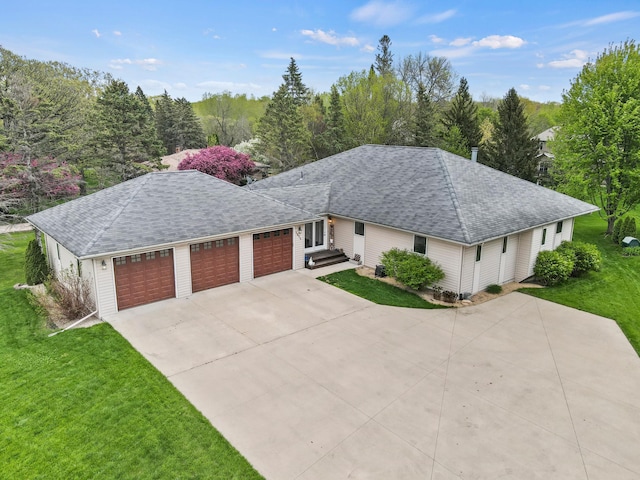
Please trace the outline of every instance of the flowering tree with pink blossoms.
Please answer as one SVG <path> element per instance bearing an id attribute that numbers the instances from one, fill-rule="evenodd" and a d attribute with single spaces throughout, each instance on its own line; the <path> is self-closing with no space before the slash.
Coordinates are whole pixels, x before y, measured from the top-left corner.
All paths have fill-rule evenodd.
<path id="1" fill-rule="evenodd" d="M 15 209 L 24 213 L 32 213 L 38 211 L 53 201 L 76 196 L 80 193 L 79 185 L 81 177 L 74 167 L 50 157 L 29 159 L 20 154 L 1 152 L 0 157 L 0 195 L 4 200 L 8 200 Z M 6 215 L 8 211 L 2 211 Z"/>
<path id="2" fill-rule="evenodd" d="M 230 147 L 222 146 L 213 146 L 201 150 L 194 154 L 189 154 L 182 160 L 178 166 L 178 170 L 185 170 L 194 169 L 232 183 L 239 184 L 245 176 L 249 174 L 255 169 L 255 165 L 248 155 L 238 152 Z"/>

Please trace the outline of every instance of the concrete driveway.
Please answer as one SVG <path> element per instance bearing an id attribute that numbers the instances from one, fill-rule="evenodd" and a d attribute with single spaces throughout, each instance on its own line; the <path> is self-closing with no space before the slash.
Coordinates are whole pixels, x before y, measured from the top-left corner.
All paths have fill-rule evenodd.
<path id="1" fill-rule="evenodd" d="M 417 310 L 378 306 L 297 272 L 288 272 L 120 312 L 107 320 L 157 367 L 267 479 L 554 479 L 640 479 L 640 359 L 613 321 L 516 293 L 477 306 L 444 310 Z"/>

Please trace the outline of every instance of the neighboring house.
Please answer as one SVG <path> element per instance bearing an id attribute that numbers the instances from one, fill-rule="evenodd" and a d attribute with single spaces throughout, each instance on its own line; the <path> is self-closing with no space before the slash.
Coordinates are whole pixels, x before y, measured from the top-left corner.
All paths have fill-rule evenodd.
<path id="1" fill-rule="evenodd" d="M 549 148 L 548 142 L 553 140 L 556 132 L 559 127 L 555 126 L 542 132 L 534 137 L 538 142 L 538 152 L 536 156 L 538 160 L 538 168 L 537 183 L 541 185 L 547 185 L 551 183 L 551 178 L 550 171 L 552 167 L 555 156 L 551 152 Z"/>
<path id="2" fill-rule="evenodd" d="M 49 263 L 56 272 L 70 267 L 89 280 L 101 318 L 122 309 L 173 297 L 186 297 L 194 292 L 289 269 L 304 268 L 306 256 L 325 249 L 341 249 L 350 257 L 358 256 L 364 265 L 375 267 L 383 252 L 395 246 L 422 253 L 440 264 L 446 275 L 440 286 L 458 293 L 476 293 L 490 284 L 524 280 L 531 275 L 538 251 L 554 248 L 572 237 L 574 218 L 598 210 L 594 206 L 435 148 L 364 145 L 240 188 L 196 171 L 152 173 L 29 216 L 27 220 L 44 234 Z"/>

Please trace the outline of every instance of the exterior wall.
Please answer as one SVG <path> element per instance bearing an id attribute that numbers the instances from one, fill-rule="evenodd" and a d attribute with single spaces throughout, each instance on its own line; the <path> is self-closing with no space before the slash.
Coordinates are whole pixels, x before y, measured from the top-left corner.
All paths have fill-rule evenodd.
<path id="1" fill-rule="evenodd" d="M 506 283 L 514 281 L 515 277 L 517 259 L 517 255 L 519 246 L 519 235 L 512 235 L 508 237 L 507 244 L 507 250 L 505 254 L 501 254 L 507 258 L 504 258 L 504 271 L 502 276 L 503 278 L 501 283 Z M 500 261 L 503 261 L 502 257 Z"/>
<path id="2" fill-rule="evenodd" d="M 460 286 L 460 293 L 471 293 L 473 288 L 473 281 L 475 268 L 476 246 L 471 247 L 463 247 L 462 262 Z"/>
<path id="3" fill-rule="evenodd" d="M 461 246 L 438 239 L 428 238 L 427 243 L 427 256 L 441 267 L 445 273 L 445 278 L 437 284 L 445 290 L 458 292 L 460 285 L 460 279 L 462 264 L 463 247 Z"/>
<path id="4" fill-rule="evenodd" d="M 480 261 L 476 263 L 475 268 L 480 268 L 479 279 L 479 283 L 476 291 L 473 291 L 473 293 L 484 290 L 488 285 L 500 283 L 499 279 L 502 247 L 503 239 L 501 238 L 483 244 Z"/>
<path id="5" fill-rule="evenodd" d="M 305 268 L 305 253 L 303 232 L 304 230 L 304 225 L 297 225 L 293 227 L 293 260 L 292 264 L 293 270 L 297 270 Z M 325 245 L 328 245 L 328 241 L 325 237 Z M 325 227 L 327 222 L 325 218 Z"/>
<path id="6" fill-rule="evenodd" d="M 240 282 L 246 282 L 253 279 L 253 238 L 252 234 L 244 234 L 239 237 L 239 254 Z"/>
<path id="7" fill-rule="evenodd" d="M 532 247 L 534 238 L 534 230 L 529 230 L 520 233 L 519 238 L 518 250 L 515 271 L 515 281 L 520 282 L 532 275 L 533 265 L 531 258 Z"/>
<path id="8" fill-rule="evenodd" d="M 554 237 L 553 238 L 553 249 L 557 248 L 563 241 L 571 241 L 572 237 L 573 229 L 573 223 L 574 219 L 568 219 L 563 222 L 563 227 L 561 233 L 555 233 L 556 230 L 554 226 L 553 233 Z"/>
<path id="9" fill-rule="evenodd" d="M 353 258 L 353 244 L 354 226 L 354 222 L 349 220 L 334 218 L 334 244 L 336 249 L 342 249 L 349 258 Z"/>
<path id="10" fill-rule="evenodd" d="M 176 289 L 176 298 L 183 298 L 192 294 L 191 266 L 190 251 L 190 247 L 187 243 L 174 247 L 174 270 Z"/>
<path id="11" fill-rule="evenodd" d="M 93 259 L 93 262 L 96 279 L 95 284 L 99 294 L 97 301 L 98 314 L 100 318 L 113 314 L 117 312 L 115 285 L 115 281 L 112 258 L 107 257 Z M 102 260 L 104 260 L 106 265 L 106 269 L 102 270 Z"/>
<path id="12" fill-rule="evenodd" d="M 413 235 L 409 233 L 397 230 L 370 224 L 365 224 L 365 246 L 364 265 L 374 268 L 380 262 L 380 258 L 382 253 L 394 247 L 401 249 L 413 250 Z M 351 243 L 354 243 L 352 238 Z"/>

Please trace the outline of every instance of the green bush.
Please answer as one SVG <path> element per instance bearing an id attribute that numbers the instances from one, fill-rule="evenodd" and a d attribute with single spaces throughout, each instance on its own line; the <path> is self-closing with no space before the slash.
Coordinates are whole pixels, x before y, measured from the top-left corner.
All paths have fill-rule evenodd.
<path id="1" fill-rule="evenodd" d="M 539 253 L 534 266 L 534 275 L 542 282 L 546 285 L 555 285 L 566 281 L 573 272 L 574 262 L 567 254 L 556 250 L 550 251 L 542 251 Z"/>
<path id="2" fill-rule="evenodd" d="M 44 254 L 37 239 L 32 239 L 28 245 L 25 254 L 25 271 L 26 283 L 29 285 L 36 285 L 44 282 L 49 274 L 49 268 Z"/>
<path id="3" fill-rule="evenodd" d="M 595 245 L 577 241 L 573 242 L 563 241 L 556 250 L 561 253 L 565 254 L 568 258 L 573 260 L 574 264 L 573 270 L 571 276 L 577 277 L 589 271 L 598 271 L 602 262 L 602 257 L 600 252 Z"/>
<path id="4" fill-rule="evenodd" d="M 497 284 L 490 284 L 486 289 L 487 292 L 493 294 L 499 294 L 503 291 L 502 286 L 501 286 Z"/>
<path id="5" fill-rule="evenodd" d="M 620 242 L 626 237 L 636 237 L 637 233 L 636 222 L 634 217 L 628 216 L 627 217 L 623 226 L 624 230 L 621 235 Z"/>
<path id="6" fill-rule="evenodd" d="M 626 257 L 636 256 L 640 256 L 640 247 L 627 247 L 622 250 L 622 255 Z"/>
<path id="7" fill-rule="evenodd" d="M 614 225 L 612 236 L 612 241 L 616 244 L 620 244 L 620 243 L 622 239 L 620 236 L 624 219 L 622 218 L 618 218 Z"/>
<path id="8" fill-rule="evenodd" d="M 419 254 L 395 248 L 382 254 L 381 262 L 385 267 L 386 274 L 394 278 L 404 285 L 415 290 L 420 290 L 443 279 L 445 275 L 441 268 L 427 257 Z"/>

